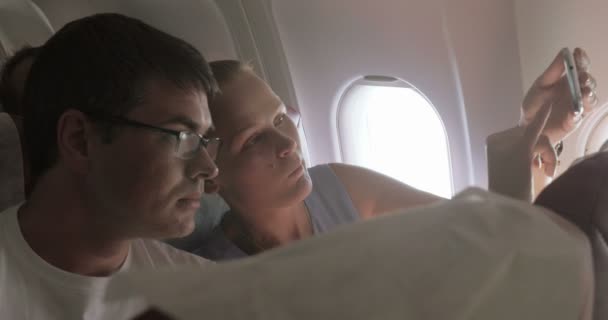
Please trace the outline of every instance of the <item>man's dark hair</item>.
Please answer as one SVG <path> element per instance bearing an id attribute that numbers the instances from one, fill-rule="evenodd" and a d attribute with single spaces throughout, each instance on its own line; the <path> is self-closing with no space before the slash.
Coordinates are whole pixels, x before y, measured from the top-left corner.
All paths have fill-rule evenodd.
<path id="1" fill-rule="evenodd" d="M 21 63 L 31 58 L 35 59 L 39 48 L 27 46 L 19 50 L 11 57 L 5 61 L 0 71 L 0 101 L 5 112 L 18 115 L 21 115 L 20 109 L 21 109 L 19 105 L 22 97 L 19 97 L 20 94 L 15 86 L 14 79 L 14 72 Z"/>
<path id="2" fill-rule="evenodd" d="M 209 65 L 198 51 L 188 43 L 154 28 L 138 20 L 118 14 L 96 14 L 74 21 L 64 26 L 43 45 L 31 69 L 25 90 L 24 105 L 24 125 L 26 149 L 30 157 L 33 183 L 57 161 L 57 143 L 56 139 L 57 123 L 62 114 L 69 109 L 79 110 L 86 114 L 123 115 L 142 102 L 149 80 L 165 80 L 184 90 L 193 89 L 204 91 L 210 99 L 218 91 L 217 84 L 211 73 Z"/>

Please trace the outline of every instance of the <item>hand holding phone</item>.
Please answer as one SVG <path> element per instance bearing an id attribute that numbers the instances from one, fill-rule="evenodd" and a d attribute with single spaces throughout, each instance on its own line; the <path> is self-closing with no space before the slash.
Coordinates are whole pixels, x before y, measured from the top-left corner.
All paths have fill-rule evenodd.
<path id="1" fill-rule="evenodd" d="M 581 90 L 579 81 L 577 68 L 572 52 L 567 48 L 562 48 L 561 53 L 563 58 L 566 76 L 570 93 L 572 100 L 572 108 L 574 115 L 578 116 L 583 113 L 583 102 Z"/>

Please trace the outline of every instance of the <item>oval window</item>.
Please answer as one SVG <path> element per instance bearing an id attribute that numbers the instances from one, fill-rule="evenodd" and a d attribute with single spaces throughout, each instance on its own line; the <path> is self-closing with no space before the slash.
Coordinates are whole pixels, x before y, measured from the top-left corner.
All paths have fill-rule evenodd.
<path id="1" fill-rule="evenodd" d="M 394 79 L 389 82 L 385 80 L 377 81 L 361 80 L 352 85 L 344 94 L 339 107 L 338 124 L 342 154 L 345 162 L 374 170 L 394 178 L 415 188 L 448 198 L 452 196 L 453 192 L 447 134 L 441 119 L 432 104 L 416 89 L 401 81 Z"/>

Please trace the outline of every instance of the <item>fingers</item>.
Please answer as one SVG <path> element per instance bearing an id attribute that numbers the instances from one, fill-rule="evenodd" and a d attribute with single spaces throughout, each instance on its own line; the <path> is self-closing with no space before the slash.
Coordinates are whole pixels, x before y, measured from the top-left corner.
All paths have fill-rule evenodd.
<path id="1" fill-rule="evenodd" d="M 593 111 L 595 111 L 599 101 L 597 95 L 596 91 L 597 85 L 596 81 L 592 75 L 586 71 L 579 71 L 579 81 L 581 89 L 581 94 L 583 99 L 584 111 L 584 115 L 586 116 L 590 115 Z"/>
<path id="2" fill-rule="evenodd" d="M 578 71 L 579 79 L 579 81 L 581 88 L 587 87 L 591 89 L 591 90 L 595 90 L 597 87 L 597 83 L 594 77 L 587 71 Z"/>
<path id="3" fill-rule="evenodd" d="M 585 51 L 580 48 L 576 48 L 573 53 L 574 59 L 577 66 L 583 105 L 583 113 L 577 115 L 572 111 L 572 99 L 570 98 L 567 81 L 564 76 L 565 67 L 564 62 L 563 50 L 557 55 L 549 66 L 542 75 L 538 77 L 532 88 L 527 92 L 522 105 L 522 112 L 520 124 L 527 125 L 531 123 L 536 116 L 538 111 L 547 104 L 553 104 L 555 108 L 554 115 L 548 125 L 551 128 L 559 128 L 566 134 L 574 129 L 580 124 L 582 117 L 588 115 L 593 112 L 598 104 L 598 98 L 596 93 L 597 83 L 594 77 L 588 72 L 590 65 L 590 61 Z"/>
<path id="4" fill-rule="evenodd" d="M 537 85 L 543 88 L 549 87 L 556 83 L 556 82 L 560 80 L 565 70 L 563 59 L 562 52 L 561 50 L 556 56 L 549 66 L 537 80 Z"/>
<path id="5" fill-rule="evenodd" d="M 552 110 L 552 106 L 550 104 L 546 104 L 536 115 L 532 121 L 527 127 L 524 133 L 524 140 L 526 144 L 527 149 L 531 152 L 533 151 L 545 126 L 550 115 Z"/>
<path id="6" fill-rule="evenodd" d="M 583 99 L 584 109 L 584 115 L 586 116 L 592 113 L 595 109 L 598 103 L 598 98 L 596 93 L 597 83 L 594 77 L 589 73 L 590 65 L 590 60 L 587 54 L 584 50 L 580 48 L 576 48 L 573 53 L 573 54 L 578 71 L 579 75 L 579 79 L 581 90 L 581 94 Z"/>
<path id="7" fill-rule="evenodd" d="M 579 72 L 583 71 L 584 72 L 588 72 L 590 68 L 590 60 L 587 54 L 584 50 L 580 48 L 576 48 L 573 53 L 573 57 L 574 57 L 577 68 Z"/>
<path id="8" fill-rule="evenodd" d="M 597 95 L 593 89 L 587 87 L 586 88 L 582 88 L 581 91 L 584 107 L 584 115 L 587 116 L 594 112 L 597 108 L 598 103 L 598 99 Z"/>
<path id="9" fill-rule="evenodd" d="M 554 177 L 556 173 L 557 168 L 558 158 L 556 151 L 548 137 L 544 135 L 540 136 L 536 145 L 534 149 L 534 154 L 539 156 L 540 164 L 546 176 L 550 177 Z"/>

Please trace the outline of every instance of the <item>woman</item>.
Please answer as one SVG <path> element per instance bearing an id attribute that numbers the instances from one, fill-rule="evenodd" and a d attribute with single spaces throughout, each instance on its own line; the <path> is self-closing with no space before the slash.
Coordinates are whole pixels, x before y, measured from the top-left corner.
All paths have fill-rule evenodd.
<path id="1" fill-rule="evenodd" d="M 336 163 L 317 166 L 307 170 L 303 162 L 297 130 L 293 122 L 289 119 L 285 105 L 266 83 L 254 74 L 251 68 L 237 61 L 218 61 L 210 64 L 223 93 L 209 102 L 215 128 L 213 134 L 221 138 L 224 144 L 216 159 L 220 173 L 218 177 L 206 182 L 206 190 L 219 193 L 231 208 L 196 253 L 212 260 L 227 260 L 246 256 L 329 230 L 339 225 L 373 217 L 400 208 L 409 208 L 432 203 L 441 199 L 437 196 L 417 190 L 394 179 L 361 167 Z M 494 136 L 502 148 L 491 149 L 491 158 L 514 151 L 523 154 L 524 172 L 520 180 L 529 181 L 530 165 L 541 131 L 555 141 L 564 137 L 576 127 L 574 116 L 569 112 L 554 112 L 571 106 L 566 99 L 557 103 L 551 99 L 561 98 L 558 93 L 568 88 L 561 88 L 563 67 L 560 55 L 529 91 L 523 110 L 523 127 L 508 131 L 508 143 Z M 594 80 L 586 71 L 586 55 L 579 49 L 574 53 L 581 68 L 581 84 L 587 97 L 586 112 L 592 111 Z M 548 164 L 555 161 L 551 153 L 542 156 Z M 549 106 L 548 101 L 553 101 L 553 112 Z M 536 153 L 554 148 L 537 149 Z M 514 183 L 506 183 L 511 188 Z"/>

